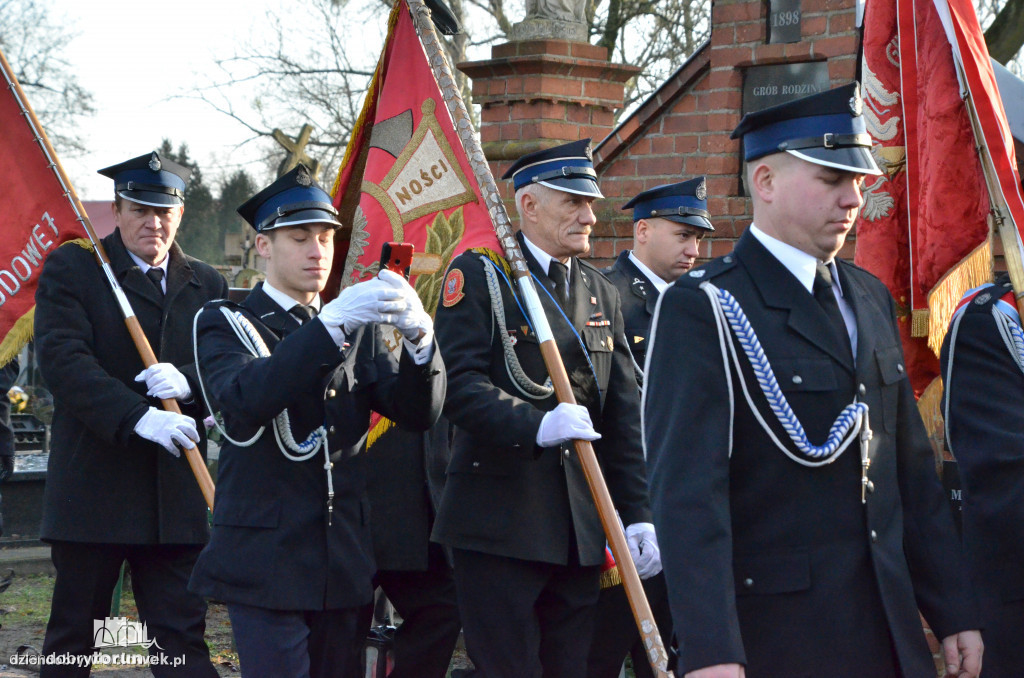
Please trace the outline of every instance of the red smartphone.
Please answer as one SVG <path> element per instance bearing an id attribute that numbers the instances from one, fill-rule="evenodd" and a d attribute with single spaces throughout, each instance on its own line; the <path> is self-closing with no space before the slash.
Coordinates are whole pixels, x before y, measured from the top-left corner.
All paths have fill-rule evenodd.
<path id="1" fill-rule="evenodd" d="M 385 242 L 382 247 L 380 263 L 380 270 L 387 269 L 395 272 L 403 276 L 408 280 L 414 249 L 413 243 L 399 242 Z"/>

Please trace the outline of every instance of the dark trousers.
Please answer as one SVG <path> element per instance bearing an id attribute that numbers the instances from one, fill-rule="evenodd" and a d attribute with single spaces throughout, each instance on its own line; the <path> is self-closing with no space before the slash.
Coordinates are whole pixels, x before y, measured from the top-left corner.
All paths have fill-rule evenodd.
<path id="1" fill-rule="evenodd" d="M 361 656 L 366 630 L 360 623 L 360 608 L 319 611 L 283 611 L 229 603 L 228 610 L 234 632 L 242 678 L 357 678 L 361 673 Z"/>
<path id="2" fill-rule="evenodd" d="M 593 637 L 588 659 L 588 678 L 617 678 L 627 652 L 631 657 L 636 678 L 653 677 L 653 673 L 644 647 L 623 584 L 602 589 L 597 607 Z M 660 573 L 642 582 L 645 593 L 664 645 L 667 651 L 672 639 L 672 623 L 664 574 Z"/>
<path id="3" fill-rule="evenodd" d="M 394 647 L 394 668 L 388 678 L 445 678 L 461 627 L 452 571 L 439 545 L 431 543 L 427 571 L 378 571 L 374 583 L 381 588 L 403 620 L 396 633 Z M 365 617 L 372 617 L 372 607 L 365 612 Z"/>
<path id="4" fill-rule="evenodd" d="M 133 545 L 82 543 L 55 541 L 51 545 L 51 557 L 56 573 L 50 616 L 43 645 L 43 654 L 91 655 L 95 649 L 94 622 L 101 622 L 110 616 L 112 594 L 123 561 L 127 561 L 131 572 L 132 587 L 141 622 L 145 623 L 148 638 L 156 643 L 150 647 L 150 656 L 165 655 L 170 666 L 152 666 L 154 676 L 191 676 L 216 678 L 217 674 L 210 661 L 208 649 L 204 641 L 206 604 L 203 598 L 188 591 L 187 584 L 194 564 L 202 547 L 198 545 Z M 90 667 L 42 666 L 40 678 L 89 676 Z M 184 656 L 184 666 L 173 667 L 173 662 Z M 120 646 L 109 651 L 121 651 Z"/>
<path id="5" fill-rule="evenodd" d="M 599 567 L 563 566 L 491 555 L 473 551 L 454 549 L 454 572 L 464 636 L 469 655 L 477 670 L 473 678 L 583 678 L 586 673 L 586 658 L 592 633 L 593 613 L 599 594 Z"/>

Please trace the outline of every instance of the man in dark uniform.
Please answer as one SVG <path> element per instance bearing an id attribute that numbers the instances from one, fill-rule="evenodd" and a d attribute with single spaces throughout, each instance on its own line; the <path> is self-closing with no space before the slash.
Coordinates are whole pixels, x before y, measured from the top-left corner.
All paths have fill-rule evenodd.
<path id="1" fill-rule="evenodd" d="M 577 258 L 589 250 L 589 234 L 596 220 L 590 204 L 599 196 L 587 139 L 523 156 L 505 174 L 514 179 L 521 231 L 518 236 L 579 405 L 558 404 L 549 386 L 535 331 L 509 278 L 507 263 L 493 253 L 469 252 L 456 259 L 447 272 L 437 316 L 437 334 L 450 374 L 445 413 L 455 427 L 452 457 L 433 535 L 435 540 L 453 548 L 455 576 L 467 650 L 481 676 L 584 676 L 606 537 L 571 440 L 592 440 L 639 566 L 657 568 L 657 542 L 650 524 L 639 432 L 638 392 L 623 328 L 618 292 L 593 266 Z"/>
<path id="2" fill-rule="evenodd" d="M 978 676 L 983 643 L 949 508 L 935 472 L 933 455 L 907 378 L 891 295 L 873 275 L 835 257 L 857 217 L 864 175 L 880 173 L 871 156 L 856 83 L 746 115 L 732 136 L 743 140 L 754 220 L 731 253 L 683 276 L 662 296 L 654 319 L 643 408 L 646 453 L 656 528 L 673 536 L 663 541 L 664 563 L 682 672 L 690 676 L 873 676 L 932 676 L 935 670 L 918 615 L 919 608 L 943 644 L 948 675 Z"/>
<path id="3" fill-rule="evenodd" d="M 985 644 L 984 676 L 995 678 L 1024 677 L 1024 472 L 1024 337 L 1014 295 L 1006 275 L 994 282 L 968 293 L 957 309 L 941 350 L 947 444 L 957 460 L 962 488 L 963 539 L 974 589 L 978 596 Z"/>
<path id="4" fill-rule="evenodd" d="M 602 271 L 620 292 L 626 338 L 633 355 L 638 385 L 642 386 L 644 365 L 652 317 L 659 295 L 693 266 L 699 253 L 699 244 L 705 235 L 715 231 L 709 219 L 705 176 L 688 181 L 656 187 L 638 194 L 621 209 L 633 209 L 634 231 L 634 248 L 621 253 L 613 265 Z M 602 588 L 588 661 L 588 678 L 617 678 L 625 656 L 630 654 L 636 678 L 644 678 L 653 674 L 617 569 L 614 565 L 602 574 Z M 661 635 L 666 644 L 672 639 L 672 628 L 664 576 L 660 571 L 640 573 L 645 591 Z"/>
<path id="5" fill-rule="evenodd" d="M 19 373 L 19 362 L 15 357 L 0 369 L 0 487 L 10 479 L 14 472 L 15 444 L 11 421 L 11 403 L 8 397 L 8 392 L 15 382 Z M 3 524 L 2 501 L 0 499 L 0 535 L 3 535 Z"/>
<path id="6" fill-rule="evenodd" d="M 206 601 L 185 589 L 194 561 L 208 537 L 207 507 L 192 471 L 176 445 L 197 446 L 204 455 L 203 411 L 192 372 L 192 318 L 205 302 L 227 295 L 226 281 L 213 268 L 185 254 L 173 241 L 184 210 L 184 190 L 191 171 L 153 152 L 99 171 L 115 181 L 115 200 L 112 207 L 116 231 L 102 240 L 111 267 L 160 363 L 146 369 L 124 325 L 124 317 L 93 252 L 72 242 L 58 249 L 46 259 L 36 296 L 35 327 L 36 350 L 41 373 L 55 399 L 41 535 L 51 546 L 51 555 L 57 574 L 43 654 L 90 655 L 94 646 L 94 622 L 109 617 L 111 596 L 123 561 L 128 561 L 135 598 L 155 654 L 162 650 L 169 662 L 184 657 L 184 668 L 153 665 L 155 675 L 215 676 L 204 640 Z M 89 675 L 88 666 L 43 666 L 41 675 Z M 160 398 L 178 399 L 183 415 L 161 409 Z"/>
<path id="7" fill-rule="evenodd" d="M 367 630 L 358 624 L 360 608 L 371 599 L 374 570 L 363 457 L 371 409 L 412 430 L 426 431 L 438 418 L 445 393 L 444 368 L 433 340 L 432 323 L 411 286 L 398 274 L 383 270 L 376 279 L 351 286 L 317 312 L 333 259 L 337 213 L 306 167 L 301 164 L 242 205 L 238 211 L 257 231 L 255 247 L 267 264 L 267 278 L 238 306 L 228 303 L 209 305 L 198 318 L 197 351 L 205 397 L 223 417 L 229 442 L 221 450 L 211 541 L 198 560 L 191 582 L 192 590 L 227 602 L 244 677 L 358 676 L 360 653 Z M 385 340 L 384 322 L 394 324 L 404 337 L 400 359 L 392 354 Z"/>
<path id="8" fill-rule="evenodd" d="M 367 451 L 367 494 L 369 498 L 374 557 L 378 568 L 373 582 L 380 587 L 402 619 L 394 637 L 394 668 L 389 678 L 445 678 L 461 628 L 451 567 L 443 547 L 429 541 L 436 509 L 437 488 L 433 487 L 428 471 L 433 459 L 448 456 L 449 427 L 444 419 L 424 434 L 391 427 Z M 369 606 L 365 614 L 368 625 L 374 611 Z"/>
<path id="9" fill-rule="evenodd" d="M 660 294 L 696 263 L 702 238 L 715 231 L 709 219 L 705 176 L 684 182 L 660 186 L 640 193 L 621 208 L 633 210 L 634 230 L 634 249 L 621 252 L 612 266 L 602 271 L 618 290 L 621 296 L 626 338 L 638 369 L 643 371 L 654 309 Z"/>

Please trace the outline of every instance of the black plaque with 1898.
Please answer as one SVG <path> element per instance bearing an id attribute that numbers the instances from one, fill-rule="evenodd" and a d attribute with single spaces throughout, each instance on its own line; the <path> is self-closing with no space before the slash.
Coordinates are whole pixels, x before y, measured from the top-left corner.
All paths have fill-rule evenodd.
<path id="1" fill-rule="evenodd" d="M 801 9 L 801 0 L 770 0 L 768 18 L 768 43 L 791 43 L 800 41 L 802 20 Z"/>

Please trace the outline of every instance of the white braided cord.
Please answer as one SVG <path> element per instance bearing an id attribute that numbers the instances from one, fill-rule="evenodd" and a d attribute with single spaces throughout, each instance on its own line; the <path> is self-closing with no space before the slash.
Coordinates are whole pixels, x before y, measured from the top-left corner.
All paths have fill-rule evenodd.
<path id="1" fill-rule="evenodd" d="M 726 345 L 750 410 L 765 432 L 777 447 L 793 460 L 805 466 L 815 467 L 834 462 L 861 433 L 862 457 L 866 458 L 867 442 L 871 435 L 868 419 L 868 404 L 855 400 L 844 408 L 831 427 L 825 442 L 819 446 L 813 445 L 782 391 L 760 343 L 743 310 L 732 295 L 709 282 L 699 285 L 711 302 L 716 321 L 730 395 L 730 457 L 732 452 L 732 425 L 733 413 L 732 381 L 729 377 L 729 362 L 726 357 Z M 763 417 L 754 402 L 745 379 L 734 343 L 725 336 L 725 325 L 730 327 L 748 359 L 763 394 L 770 408 L 800 454 L 796 454 L 780 441 Z"/>
<path id="2" fill-rule="evenodd" d="M 1024 372 L 1024 332 L 1018 322 L 1006 312 L 998 308 L 998 305 L 992 305 L 992 313 L 1001 335 L 1012 357 L 1019 368 Z"/>

